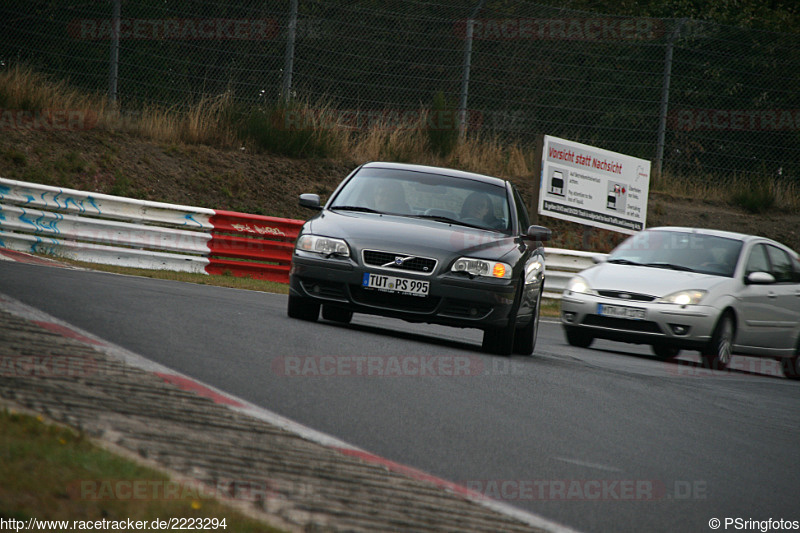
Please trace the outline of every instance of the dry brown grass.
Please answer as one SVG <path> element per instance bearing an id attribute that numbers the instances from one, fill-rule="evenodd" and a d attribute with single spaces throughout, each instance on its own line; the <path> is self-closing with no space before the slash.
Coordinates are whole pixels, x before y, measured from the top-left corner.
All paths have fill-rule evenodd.
<path id="1" fill-rule="evenodd" d="M 150 105 L 144 107 L 135 119 L 122 119 L 118 117 L 119 122 L 106 125 L 116 129 L 126 129 L 148 139 L 166 143 L 206 144 L 223 148 L 229 148 L 237 144 L 238 140 L 229 118 L 233 103 L 231 94 L 227 92 L 214 97 L 204 96 L 193 106 L 186 110 L 175 107 L 168 108 Z"/>
<path id="2" fill-rule="evenodd" d="M 104 117 L 110 108 L 108 99 L 102 95 L 88 94 L 72 87 L 64 80 L 54 80 L 25 66 L 17 64 L 4 70 L 0 70 L 0 105 L 8 109 L 16 109 L 28 111 L 51 110 L 80 110 L 90 112 L 99 117 Z"/>
<path id="3" fill-rule="evenodd" d="M 690 177 L 665 173 L 661 177 L 655 178 L 651 181 L 650 191 L 664 193 L 676 197 L 698 199 L 720 203 L 740 204 L 742 199 L 750 198 L 757 202 L 759 197 L 766 195 L 774 201 L 774 207 L 782 210 L 795 211 L 800 210 L 800 184 L 788 180 L 766 179 L 759 184 L 754 185 L 752 178 L 735 175 L 723 180 L 714 176 L 694 176 Z"/>
<path id="4" fill-rule="evenodd" d="M 269 150 L 296 149 L 295 157 L 301 157 L 308 145 L 314 144 L 313 157 L 343 158 L 358 162 L 388 160 L 457 168 L 492 175 L 507 177 L 530 177 L 538 166 L 533 146 L 521 146 L 496 139 L 472 135 L 461 141 L 448 153 L 441 155 L 430 145 L 426 130 L 427 109 L 421 110 L 417 122 L 409 124 L 384 124 L 371 122 L 366 130 L 355 127 L 352 114 L 341 114 L 327 101 L 314 102 L 298 100 L 285 107 L 279 106 L 272 110 L 260 110 L 264 118 L 256 120 L 259 133 L 270 140 Z M 235 114 L 233 96 L 230 92 L 201 98 L 190 108 L 145 106 L 134 115 L 121 116 L 105 95 L 86 93 L 71 87 L 67 82 L 54 80 L 25 66 L 16 65 L 0 72 L 0 105 L 6 109 L 39 110 L 84 110 L 96 117 L 97 127 L 136 134 L 144 138 L 170 144 L 205 144 L 222 148 L 253 146 L 253 137 L 245 135 Z M 665 173 L 651 182 L 651 190 L 676 196 L 728 203 L 737 203 L 754 195 L 752 178 L 735 176 L 723 181 L 713 176 L 684 176 Z M 765 187 L 778 209 L 800 210 L 800 185 L 786 180 L 772 180 L 757 187 L 757 193 L 763 195 Z"/>

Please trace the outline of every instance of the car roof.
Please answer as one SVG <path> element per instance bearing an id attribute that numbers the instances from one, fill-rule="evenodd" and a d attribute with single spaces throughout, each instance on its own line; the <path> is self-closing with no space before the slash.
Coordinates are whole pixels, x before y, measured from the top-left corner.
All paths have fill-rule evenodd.
<path id="1" fill-rule="evenodd" d="M 403 170 L 448 176 L 473 180 L 505 187 L 506 180 L 492 176 L 469 172 L 447 168 L 403 163 L 381 162 L 370 162 L 362 165 L 362 168 L 377 168 L 399 170 Z"/>
<path id="2" fill-rule="evenodd" d="M 755 241 L 763 241 L 773 243 L 788 249 L 786 245 L 765 237 L 755 235 L 719 230 L 704 228 L 684 227 L 666 226 L 662 227 L 648 228 L 648 231 L 672 231 L 689 232 L 739 240 L 746 242 Z"/>

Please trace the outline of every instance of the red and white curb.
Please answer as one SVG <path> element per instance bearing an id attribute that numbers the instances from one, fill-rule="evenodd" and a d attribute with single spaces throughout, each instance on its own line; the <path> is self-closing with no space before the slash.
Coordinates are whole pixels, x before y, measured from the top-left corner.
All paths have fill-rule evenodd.
<path id="1" fill-rule="evenodd" d="M 0 261 L 7 261 L 38 265 L 59 267 L 66 268 L 70 268 L 69 266 L 54 260 L 35 256 L 28 253 L 16 251 L 5 248 L 0 248 Z"/>
<path id="2" fill-rule="evenodd" d="M 332 436 L 305 426 L 264 408 L 260 407 L 152 361 L 140 355 L 108 342 L 92 334 L 10 297 L 0 293 L 0 309 L 33 322 L 50 331 L 89 345 L 112 358 L 122 361 L 131 366 L 154 374 L 169 383 L 183 390 L 190 391 L 240 413 L 259 419 L 312 442 L 336 450 L 344 455 L 357 458 L 367 463 L 380 465 L 390 471 L 417 480 L 431 483 L 441 489 L 455 494 L 493 511 L 515 519 L 530 526 L 554 533 L 575 533 L 573 529 L 501 502 L 491 499 L 464 486 L 371 453 Z"/>

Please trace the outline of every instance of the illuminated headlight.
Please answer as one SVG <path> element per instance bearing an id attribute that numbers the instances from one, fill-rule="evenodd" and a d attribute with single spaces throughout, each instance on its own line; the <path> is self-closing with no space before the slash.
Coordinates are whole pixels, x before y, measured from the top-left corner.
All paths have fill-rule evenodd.
<path id="1" fill-rule="evenodd" d="M 687 290 L 685 291 L 680 291 L 663 297 L 656 300 L 656 303 L 667 303 L 681 305 L 694 305 L 699 304 L 702 299 L 705 295 L 707 291 L 699 290 Z"/>
<path id="2" fill-rule="evenodd" d="M 296 249 L 321 254 L 328 256 L 332 256 L 349 257 L 349 248 L 344 240 L 306 234 L 304 234 L 297 239 Z"/>
<path id="3" fill-rule="evenodd" d="M 568 292 L 572 292 L 580 294 L 596 294 L 594 290 L 591 289 L 588 283 L 585 279 L 580 276 L 576 276 L 571 278 L 567 284 L 565 291 Z"/>
<path id="4" fill-rule="evenodd" d="M 491 277 L 505 279 L 511 278 L 511 266 L 505 263 L 471 258 L 458 258 L 454 263 L 451 269 L 454 272 L 461 272 L 469 274 L 473 276 Z"/>

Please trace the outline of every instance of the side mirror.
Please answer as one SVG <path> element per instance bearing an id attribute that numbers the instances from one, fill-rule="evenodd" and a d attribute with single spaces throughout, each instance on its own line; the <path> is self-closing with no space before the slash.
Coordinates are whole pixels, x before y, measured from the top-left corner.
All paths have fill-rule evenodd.
<path id="1" fill-rule="evenodd" d="M 321 210 L 323 208 L 320 204 L 320 198 L 318 194 L 313 194 L 308 193 L 304 194 L 301 194 L 299 198 L 299 205 L 306 208 L 317 210 Z"/>
<path id="2" fill-rule="evenodd" d="M 530 225 L 524 237 L 529 240 L 540 241 L 549 241 L 552 235 L 552 231 L 548 228 L 542 226 L 534 225 Z"/>
<path id="3" fill-rule="evenodd" d="M 591 256 L 591 259 L 594 264 L 600 264 L 606 262 L 607 256 L 606 254 L 595 254 Z"/>
<path id="4" fill-rule="evenodd" d="M 751 272 L 745 279 L 745 283 L 749 285 L 761 285 L 772 284 L 776 282 L 775 278 L 772 274 L 765 272 Z"/>

